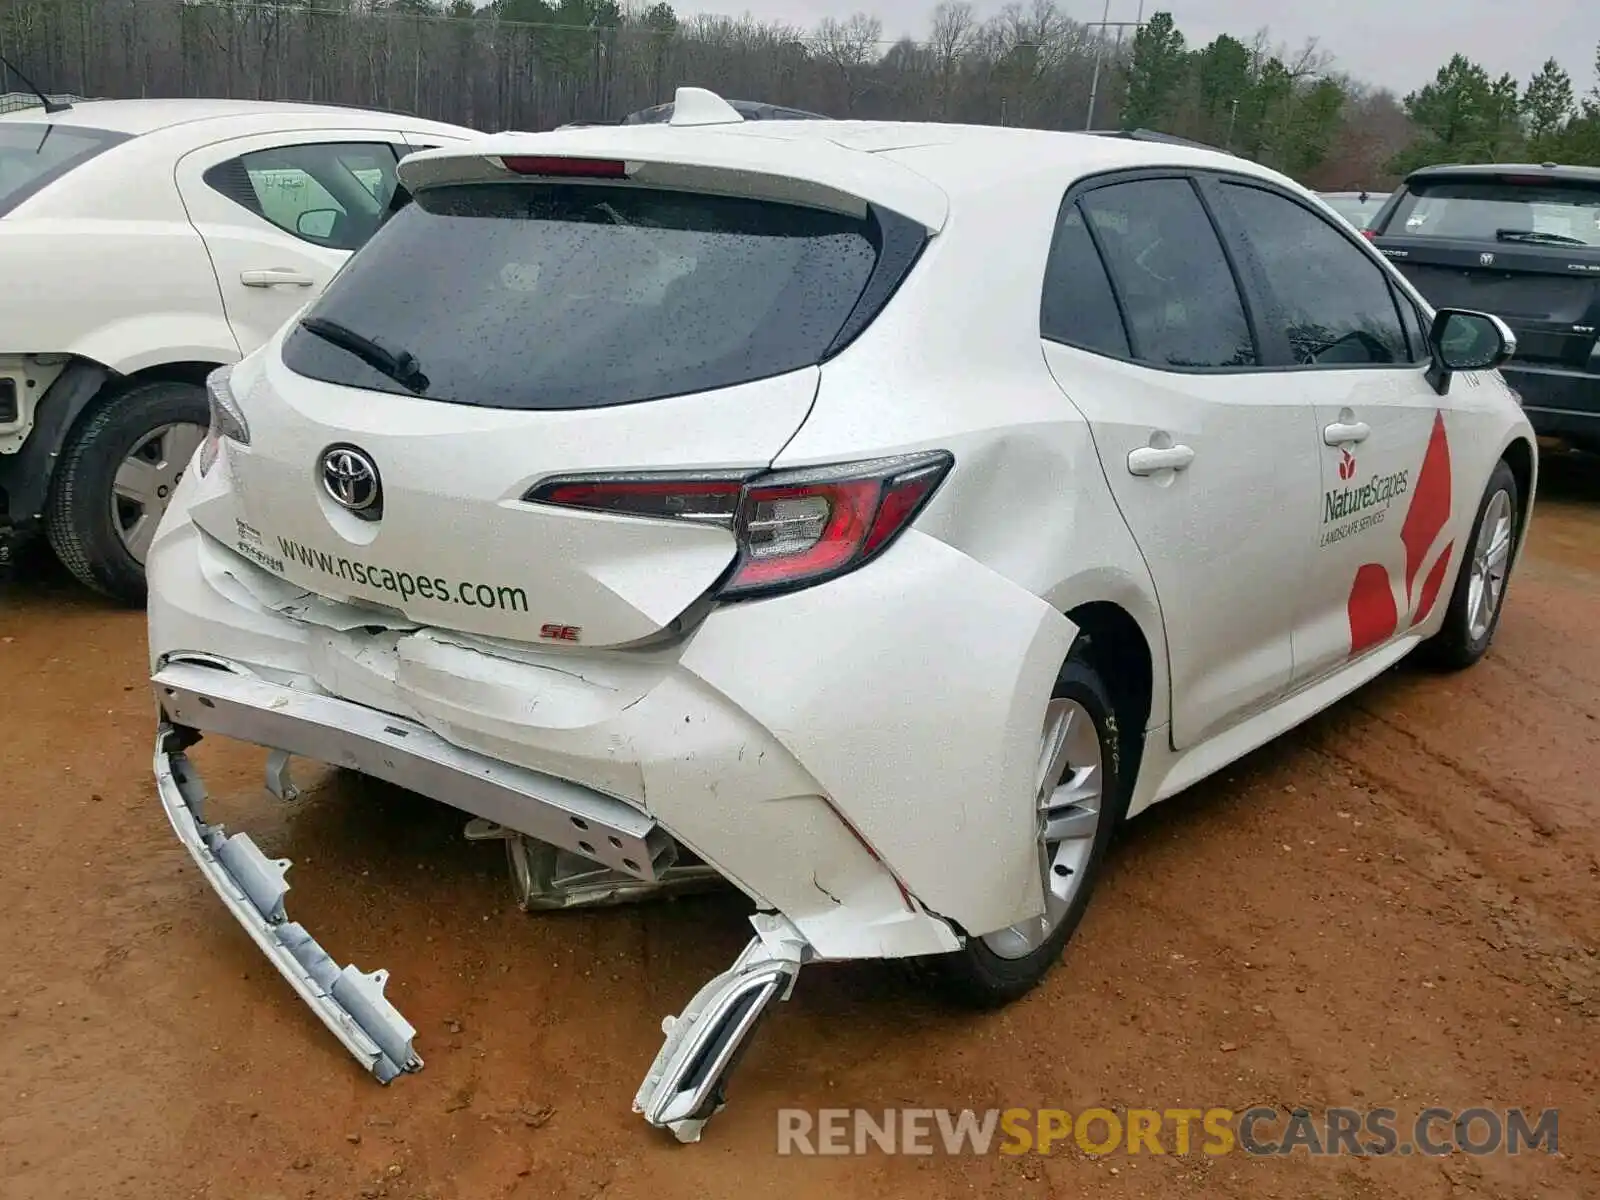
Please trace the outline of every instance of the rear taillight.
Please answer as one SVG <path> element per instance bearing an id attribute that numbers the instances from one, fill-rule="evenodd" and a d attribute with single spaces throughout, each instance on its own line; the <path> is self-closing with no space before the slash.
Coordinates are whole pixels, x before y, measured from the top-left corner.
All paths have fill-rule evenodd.
<path id="1" fill-rule="evenodd" d="M 220 453 L 222 439 L 226 438 L 240 445 L 248 445 L 250 441 L 248 425 L 230 386 L 232 368 L 225 366 L 214 371 L 207 377 L 206 388 L 209 406 L 209 428 L 197 454 L 197 466 L 200 476 L 204 477 L 215 464 Z"/>
<path id="2" fill-rule="evenodd" d="M 1360 232 L 1367 240 L 1376 242 L 1377 238 L 1377 235 L 1371 228 L 1363 228 Z"/>
<path id="3" fill-rule="evenodd" d="M 951 469 L 953 457 L 944 450 L 834 466 L 715 478 L 667 474 L 614 477 L 570 477 L 545 481 L 524 496 L 527 502 L 615 515 L 714 524 L 730 529 L 738 541 L 738 556 L 715 594 L 724 599 L 747 598 L 810 586 L 852 571 L 880 554 L 907 528 Z"/>

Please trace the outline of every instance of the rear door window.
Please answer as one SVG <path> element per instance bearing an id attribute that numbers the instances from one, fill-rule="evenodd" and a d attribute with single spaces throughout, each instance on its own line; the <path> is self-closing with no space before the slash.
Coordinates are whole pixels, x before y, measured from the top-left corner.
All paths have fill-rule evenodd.
<path id="1" fill-rule="evenodd" d="M 0 122 L 0 217 L 4 215 L 47 186 L 88 160 L 127 139 L 127 135 L 97 129 L 51 123 L 14 123 Z"/>
<path id="2" fill-rule="evenodd" d="M 332 383 L 494 408 L 561 409 L 601 407 L 732 386 L 814 365 L 825 358 L 867 290 L 881 305 L 897 283 L 874 278 L 889 219 L 906 226 L 905 218 L 874 211 L 863 217 L 759 200 L 602 184 L 529 183 L 457 185 L 425 189 L 398 211 L 335 280 L 284 344 L 283 360 L 292 371 Z M 904 274 L 915 255 L 894 254 L 895 271 Z"/>
<path id="3" fill-rule="evenodd" d="M 1046 339 L 1125 359 L 1130 353 L 1129 340 L 1107 272 L 1076 202 L 1063 207 L 1048 261 L 1041 310 L 1041 335 Z"/>
<path id="4" fill-rule="evenodd" d="M 1238 368 L 1257 364 L 1258 357 L 1238 286 L 1216 232 L 1190 180 L 1177 178 L 1152 178 L 1107 185 L 1085 193 L 1080 202 L 1108 268 L 1126 319 L 1134 358 L 1157 368 Z"/>
<path id="5" fill-rule="evenodd" d="M 395 150 L 387 143 L 310 143 L 250 152 L 207 171 L 207 183 L 282 230 L 305 241 L 330 249 L 352 251 L 360 247 L 379 227 L 397 184 Z"/>

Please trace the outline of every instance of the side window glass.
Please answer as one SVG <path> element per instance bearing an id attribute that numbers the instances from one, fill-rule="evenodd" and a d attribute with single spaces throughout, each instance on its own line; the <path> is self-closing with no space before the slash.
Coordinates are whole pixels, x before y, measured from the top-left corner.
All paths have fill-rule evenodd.
<path id="1" fill-rule="evenodd" d="M 1224 182 L 1220 190 L 1238 225 L 1237 237 L 1250 245 L 1265 275 L 1270 294 L 1263 324 L 1286 336 L 1295 364 L 1335 366 L 1411 363 L 1411 352 L 1388 279 L 1378 265 L 1325 219 L 1285 197 L 1258 187 Z"/>
<path id="2" fill-rule="evenodd" d="M 1048 258 L 1041 309 L 1041 335 L 1046 339 L 1125 359 L 1131 355 L 1128 337 L 1104 265 L 1076 204 L 1066 206 L 1062 214 Z"/>
<path id="3" fill-rule="evenodd" d="M 303 240 L 330 249 L 354 251 L 375 232 L 387 210 L 397 184 L 395 151 L 386 143 L 318 144 L 281 147 L 245 154 L 238 160 L 254 203 L 247 205 L 277 227 Z"/>
<path id="4" fill-rule="evenodd" d="M 1191 183 L 1181 179 L 1148 179 L 1106 186 L 1090 191 L 1079 201 L 1100 247 L 1127 320 L 1133 358 L 1156 367 L 1210 368 L 1251 366 L 1259 362 L 1238 289 L 1217 235 Z"/>

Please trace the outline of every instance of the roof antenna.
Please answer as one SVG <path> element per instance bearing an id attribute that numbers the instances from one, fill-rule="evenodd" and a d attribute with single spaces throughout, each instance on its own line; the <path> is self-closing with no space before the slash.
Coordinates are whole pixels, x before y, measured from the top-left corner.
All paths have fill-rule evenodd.
<path id="1" fill-rule="evenodd" d="M 39 99 L 46 113 L 55 114 L 70 111 L 72 107 L 70 103 L 56 102 L 40 89 L 7 58 L 0 56 L 0 65 L 4 65 L 30 91 Z"/>
<path id="2" fill-rule="evenodd" d="M 694 126 L 740 124 L 745 120 L 741 113 L 724 99 L 710 90 L 697 87 L 683 86 L 676 89 L 672 115 L 668 124 L 675 126 Z"/>

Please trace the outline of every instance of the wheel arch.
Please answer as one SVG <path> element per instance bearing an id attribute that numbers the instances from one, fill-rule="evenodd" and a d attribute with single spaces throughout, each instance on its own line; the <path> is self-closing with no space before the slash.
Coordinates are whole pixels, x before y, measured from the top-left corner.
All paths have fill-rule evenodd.
<path id="1" fill-rule="evenodd" d="M 35 410 L 33 425 L 20 451 L 0 459 L 0 489 L 5 492 L 11 523 L 27 529 L 40 519 L 63 448 L 68 445 L 97 403 L 145 383 L 169 381 L 203 386 L 208 373 L 226 363 L 193 358 L 159 362 L 124 375 L 95 360 L 75 357 L 52 383 Z M 8 516 L 0 512 L 0 524 Z"/>
<path id="2" fill-rule="evenodd" d="M 1104 599 L 1079 600 L 1063 613 L 1079 629 L 1079 640 L 1110 694 L 1123 740 L 1123 798 L 1132 797 L 1144 759 L 1144 751 L 1149 730 L 1167 721 L 1168 682 L 1164 639 L 1159 636 L 1160 624 L 1156 623 L 1157 637 L 1153 640 L 1144 623 L 1120 602 Z"/>
<path id="3" fill-rule="evenodd" d="M 1519 515 L 1518 550 L 1524 542 L 1531 517 L 1537 478 L 1537 448 L 1532 440 L 1519 436 L 1508 443 L 1500 457 L 1509 467 L 1517 484 L 1521 511 Z"/>

